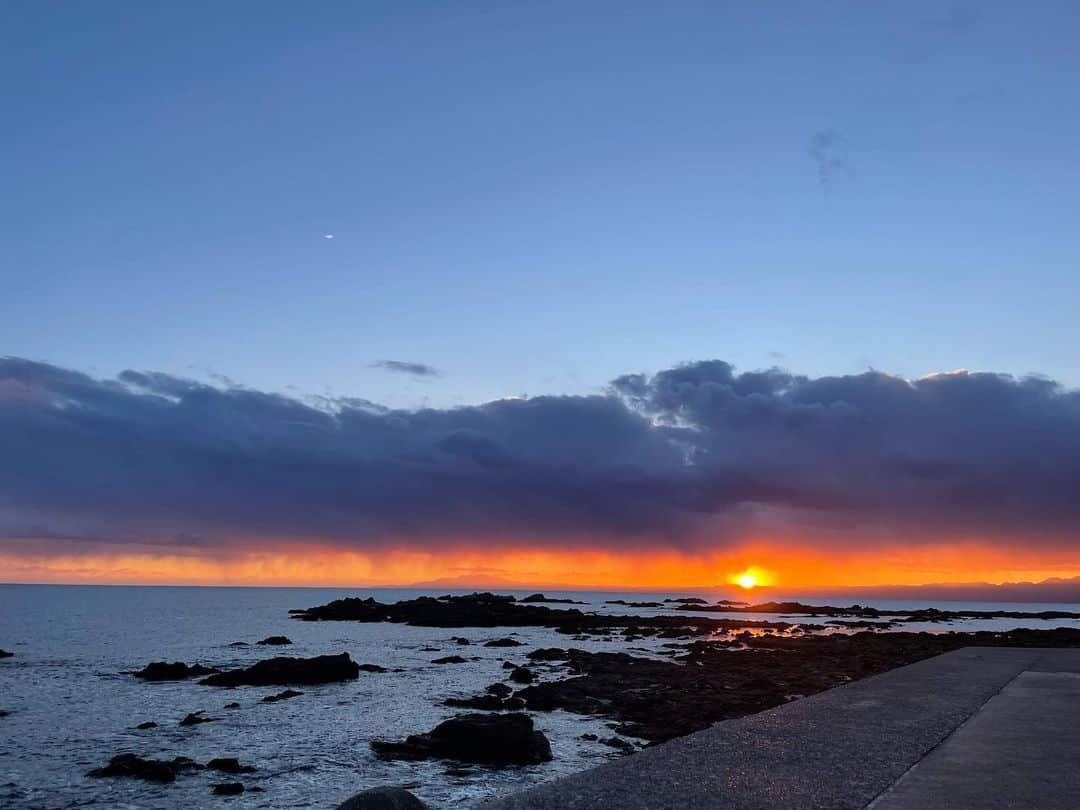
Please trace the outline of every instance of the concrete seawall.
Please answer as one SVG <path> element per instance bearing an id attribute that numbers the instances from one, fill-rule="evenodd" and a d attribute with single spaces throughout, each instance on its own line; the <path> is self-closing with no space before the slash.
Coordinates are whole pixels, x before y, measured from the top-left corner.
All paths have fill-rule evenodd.
<path id="1" fill-rule="evenodd" d="M 804 808 L 899 810 L 903 808 L 1080 808 L 1080 649 L 972 648 L 956 651 L 815 695 L 759 714 L 716 724 L 712 728 L 499 800 L 481 803 L 477 810 L 535 810 L 705 808 L 764 810 Z"/>

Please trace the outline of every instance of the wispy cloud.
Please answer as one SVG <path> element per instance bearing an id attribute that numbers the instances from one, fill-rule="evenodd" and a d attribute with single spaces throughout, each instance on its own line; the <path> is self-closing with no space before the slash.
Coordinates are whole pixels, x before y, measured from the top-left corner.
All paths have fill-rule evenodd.
<path id="1" fill-rule="evenodd" d="M 381 368 L 387 371 L 421 377 L 431 377 L 440 376 L 441 372 L 437 369 L 429 365 L 423 363 L 393 360 L 384 360 L 373 364 L 373 367 Z"/>
<path id="2" fill-rule="evenodd" d="M 809 153 L 816 166 L 818 180 L 822 187 L 827 190 L 840 177 L 851 178 L 855 175 L 847 157 L 845 141 L 840 133 L 832 129 L 817 131 L 811 136 L 809 144 Z"/>

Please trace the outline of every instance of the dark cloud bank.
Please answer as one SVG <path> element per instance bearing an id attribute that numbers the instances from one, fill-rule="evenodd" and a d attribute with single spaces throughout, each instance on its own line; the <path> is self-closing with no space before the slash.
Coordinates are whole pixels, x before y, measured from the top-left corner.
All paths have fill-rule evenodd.
<path id="1" fill-rule="evenodd" d="M 247 538 L 302 538 L 363 547 L 401 538 L 427 544 L 464 541 L 562 545 L 587 540 L 612 547 L 714 548 L 750 537 L 789 536 L 855 547 L 880 542 L 984 539 L 988 542 L 1067 546 L 1080 539 L 1080 394 L 1045 379 L 959 372 L 910 381 L 876 372 L 814 379 L 775 369 L 737 374 L 728 363 L 712 361 L 613 380 L 606 395 L 535 397 L 446 410 L 392 411 L 360 399 L 308 402 L 240 387 L 215 387 L 162 374 L 128 371 L 109 381 L 19 358 L 0 359 L 0 534 L 8 545 L 125 542 L 217 546 Z"/>

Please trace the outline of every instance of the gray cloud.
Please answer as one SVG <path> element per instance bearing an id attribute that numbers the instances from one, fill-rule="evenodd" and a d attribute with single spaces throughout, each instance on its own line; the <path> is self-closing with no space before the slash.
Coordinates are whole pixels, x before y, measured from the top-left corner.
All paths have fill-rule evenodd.
<path id="1" fill-rule="evenodd" d="M 392 360 L 384 360 L 373 364 L 373 367 L 381 368 L 387 371 L 412 375 L 422 377 L 432 377 L 441 375 L 438 369 L 423 363 Z"/>
<path id="2" fill-rule="evenodd" d="M 976 538 L 998 543 L 1074 544 L 1080 536 L 1080 395 L 1048 379 L 985 373 L 954 373 L 910 381 L 878 372 L 815 379 L 775 368 L 739 373 L 720 360 L 616 378 L 605 395 L 536 397 L 448 409 L 389 410 L 360 399 L 311 402 L 234 386 L 212 386 L 163 374 L 128 371 L 111 380 L 16 358 L 0 359 L 0 537 L 50 538 L 50 546 L 104 539 L 206 547 L 298 538 L 358 548 L 388 542 L 640 545 L 710 549 L 764 533 L 809 535 L 839 544 Z"/>

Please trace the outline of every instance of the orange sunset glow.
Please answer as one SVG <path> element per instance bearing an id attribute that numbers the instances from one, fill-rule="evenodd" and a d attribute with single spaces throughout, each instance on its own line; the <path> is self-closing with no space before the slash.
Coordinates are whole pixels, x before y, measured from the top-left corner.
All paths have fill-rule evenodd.
<path id="1" fill-rule="evenodd" d="M 761 543 L 723 552 L 693 555 L 671 551 L 629 552 L 537 549 L 461 548 L 430 550 L 401 548 L 377 551 L 347 551 L 330 547 L 294 548 L 279 544 L 266 551 L 235 549 L 219 557 L 204 553 L 164 553 L 146 548 L 85 554 L 0 553 L 0 568 L 9 582 L 142 584 L 328 586 L 405 586 L 433 581 L 459 582 L 462 587 L 507 585 L 636 590 L 713 587 L 723 590 L 754 591 L 815 589 L 837 587 L 965 582 L 999 583 L 1076 576 L 1080 563 L 1072 552 L 1051 553 L 966 544 L 842 552 L 818 550 L 810 546 L 781 546 Z"/>

